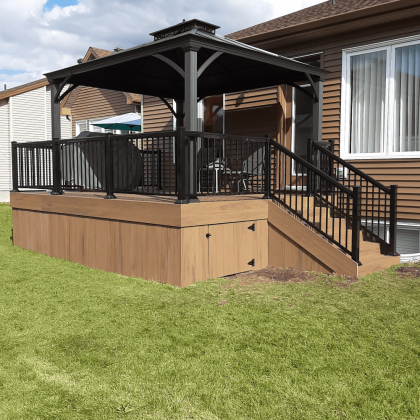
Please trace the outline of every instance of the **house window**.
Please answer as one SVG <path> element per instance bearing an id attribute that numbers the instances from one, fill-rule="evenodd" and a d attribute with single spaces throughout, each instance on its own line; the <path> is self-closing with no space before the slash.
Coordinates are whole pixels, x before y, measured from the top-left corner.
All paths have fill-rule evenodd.
<path id="1" fill-rule="evenodd" d="M 342 104 L 341 153 L 344 158 L 364 159 L 381 158 L 396 158 L 420 156 L 420 36 L 415 39 L 395 40 L 378 45 L 343 51 Z"/>
<path id="2" fill-rule="evenodd" d="M 215 133 L 224 134 L 224 95 L 218 95 L 210 97 L 204 99 L 198 109 L 199 116 L 198 127 L 205 132 L 211 133 Z M 213 140 L 209 139 L 204 141 L 203 147 L 213 147 Z"/>

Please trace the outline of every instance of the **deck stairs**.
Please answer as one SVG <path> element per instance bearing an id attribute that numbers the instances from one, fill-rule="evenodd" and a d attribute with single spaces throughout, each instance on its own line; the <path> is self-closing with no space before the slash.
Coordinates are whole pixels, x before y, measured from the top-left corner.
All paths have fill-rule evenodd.
<path id="1" fill-rule="evenodd" d="M 271 200 L 275 205 L 288 212 L 287 207 L 295 208 L 299 214 L 306 216 L 311 213 L 315 221 L 315 225 L 328 234 L 324 239 L 328 240 L 328 236 L 337 238 L 339 236 L 343 244 L 347 244 L 347 248 L 351 249 L 352 243 L 352 231 L 347 225 L 347 220 L 332 209 L 327 207 L 314 197 L 307 197 L 302 193 L 299 195 L 289 196 L 286 193 L 281 202 L 275 199 Z M 360 231 L 360 241 L 359 245 L 360 253 L 360 263 L 358 269 L 358 275 L 363 276 L 371 273 L 376 272 L 400 263 L 400 257 L 387 255 L 381 251 L 381 243 L 372 239 L 371 235 L 367 234 L 366 230 L 361 228 Z M 320 235 L 317 231 L 309 226 L 297 215 L 289 212 L 289 214 L 316 234 Z M 331 242 L 330 246 L 340 249 L 336 245 Z M 343 252 L 349 259 L 351 256 Z"/>

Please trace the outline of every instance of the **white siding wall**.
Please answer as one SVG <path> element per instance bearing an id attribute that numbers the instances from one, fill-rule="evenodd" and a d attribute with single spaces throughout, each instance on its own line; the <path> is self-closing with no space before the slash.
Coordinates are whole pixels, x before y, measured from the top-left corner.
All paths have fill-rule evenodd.
<path id="1" fill-rule="evenodd" d="M 15 96 L 10 98 L 7 105 L 0 106 L 0 202 L 9 202 L 10 198 L 9 192 L 11 188 L 11 158 L 10 153 L 11 141 L 24 142 L 51 140 L 51 91 L 49 86 L 47 86 Z M 71 138 L 72 132 L 71 117 L 61 116 L 61 137 L 66 139 Z"/>
<path id="2" fill-rule="evenodd" d="M 13 97 L 12 107 L 13 119 L 13 123 L 12 127 L 13 133 L 13 140 L 19 142 L 38 141 L 42 141 L 46 139 L 46 132 L 45 113 L 46 115 L 45 87 L 43 87 Z"/>
<path id="3" fill-rule="evenodd" d="M 68 120 L 66 116 L 61 116 L 61 138 L 64 139 L 71 139 L 72 137 L 72 127 L 71 116 L 67 117 L 69 118 Z"/>
<path id="4" fill-rule="evenodd" d="M 9 105 L 8 103 L 4 105 L 0 105 L 0 202 L 9 202 L 9 192 L 11 188 L 10 167 L 10 144 L 9 121 Z"/>

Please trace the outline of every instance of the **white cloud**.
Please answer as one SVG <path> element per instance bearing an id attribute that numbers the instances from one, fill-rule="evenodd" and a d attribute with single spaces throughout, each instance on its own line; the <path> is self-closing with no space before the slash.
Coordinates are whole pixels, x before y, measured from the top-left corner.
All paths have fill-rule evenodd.
<path id="1" fill-rule="evenodd" d="M 173 25 L 185 19 L 197 18 L 222 26 L 217 32 L 222 35 L 272 19 L 321 2 L 317 0 L 230 0 L 180 0 L 176 1 L 166 0 L 79 0 L 77 5 L 63 7 L 55 6 L 50 10 L 43 12 L 47 0 L 1 0 L 0 27 L 0 87 L 5 83 L 11 87 L 43 77 L 43 73 L 75 64 L 77 59 L 84 56 L 89 46 L 112 50 L 116 46 L 127 48 L 149 41 L 149 33 L 165 27 Z M 23 73 L 13 75 L 1 74 L 3 69 L 18 70 Z"/>

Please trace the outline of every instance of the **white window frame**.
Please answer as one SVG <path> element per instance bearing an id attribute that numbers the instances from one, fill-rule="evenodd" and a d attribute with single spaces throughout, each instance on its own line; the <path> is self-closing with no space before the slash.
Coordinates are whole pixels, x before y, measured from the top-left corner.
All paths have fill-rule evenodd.
<path id="1" fill-rule="evenodd" d="M 395 107 L 394 86 L 395 64 L 395 52 L 396 48 L 418 44 L 420 43 L 420 35 L 410 37 L 395 39 L 388 41 L 346 49 L 343 49 L 342 65 L 341 98 L 340 155 L 341 159 L 352 160 L 391 159 L 420 158 L 420 151 L 416 152 L 393 152 L 394 136 Z M 372 53 L 380 51 L 387 51 L 386 85 L 385 106 L 385 120 L 382 137 L 383 145 L 383 152 L 379 153 L 349 153 L 350 143 L 351 94 L 350 61 L 352 56 Z"/>
<path id="2" fill-rule="evenodd" d="M 292 87 L 292 112 L 291 117 L 292 115 L 291 134 L 291 150 L 294 154 L 295 152 L 295 137 L 296 131 L 295 133 L 296 127 L 295 129 L 296 121 L 296 105 L 295 96 L 296 88 Z M 296 174 L 295 167 L 293 164 L 292 171 L 292 176 L 302 175 L 302 173 L 300 173 Z M 308 84 L 299 85 L 303 88 L 312 86 L 309 84 Z"/>

